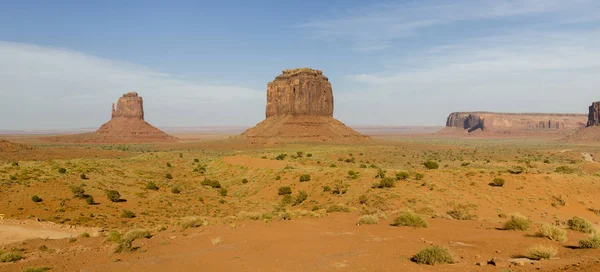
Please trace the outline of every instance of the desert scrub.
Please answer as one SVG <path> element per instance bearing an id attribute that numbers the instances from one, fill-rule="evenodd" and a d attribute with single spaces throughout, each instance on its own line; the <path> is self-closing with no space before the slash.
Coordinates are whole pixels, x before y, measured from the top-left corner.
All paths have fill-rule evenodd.
<path id="1" fill-rule="evenodd" d="M 446 248 L 439 246 L 428 246 L 419 252 L 411 258 L 411 262 L 412 261 L 418 264 L 434 265 L 441 264 L 449 264 L 453 263 L 453 259 L 452 255 Z"/>
<path id="2" fill-rule="evenodd" d="M 219 191 L 220 196 L 227 196 L 228 192 L 229 191 L 225 188 L 220 188 Z"/>
<path id="3" fill-rule="evenodd" d="M 86 232 L 84 232 L 80 234 L 79 237 L 82 238 L 89 238 L 90 236 L 90 234 Z"/>
<path id="4" fill-rule="evenodd" d="M 416 173 L 415 176 L 415 180 L 422 180 L 424 178 L 424 174 L 420 173 Z"/>
<path id="5" fill-rule="evenodd" d="M 205 186 L 209 186 L 213 188 L 221 188 L 221 185 L 219 181 L 215 180 L 213 180 L 205 178 L 201 183 L 201 185 Z"/>
<path id="6" fill-rule="evenodd" d="M 278 189 L 278 195 L 285 195 L 292 194 L 292 191 L 290 187 L 288 186 L 283 186 Z"/>
<path id="7" fill-rule="evenodd" d="M 123 210 L 121 216 L 123 218 L 134 218 L 136 217 L 135 213 L 129 210 Z"/>
<path id="8" fill-rule="evenodd" d="M 427 161 L 423 163 L 423 164 L 425 168 L 430 170 L 437 169 L 439 168 L 439 164 L 437 162 L 433 161 Z"/>
<path id="9" fill-rule="evenodd" d="M 171 190 L 172 193 L 174 194 L 178 194 L 182 191 L 177 187 L 173 187 Z"/>
<path id="10" fill-rule="evenodd" d="M 553 241 L 565 242 L 567 239 L 566 230 L 560 228 L 556 226 L 553 226 L 549 224 L 543 224 L 535 235 L 537 237 L 544 237 L 549 239 Z"/>
<path id="11" fill-rule="evenodd" d="M 405 210 L 396 218 L 392 224 L 392 226 L 409 226 L 415 228 L 427 228 L 428 224 L 426 220 L 421 215 L 411 211 L 407 210 Z"/>
<path id="12" fill-rule="evenodd" d="M 351 210 L 350 208 L 344 205 L 340 204 L 335 204 L 328 206 L 328 207 L 326 211 L 327 213 L 340 212 L 350 212 Z"/>
<path id="13" fill-rule="evenodd" d="M 394 187 L 394 184 L 395 180 L 391 178 L 387 177 L 385 178 L 384 178 L 378 183 L 373 184 L 372 188 L 380 188 L 378 189 L 386 188 L 390 188 Z"/>
<path id="14" fill-rule="evenodd" d="M 119 192 L 115 190 L 106 190 L 105 193 L 108 199 L 112 202 L 119 202 L 121 196 Z"/>
<path id="15" fill-rule="evenodd" d="M 8 252 L 4 253 L 0 252 L 0 262 L 15 262 L 20 260 L 24 258 L 23 257 L 20 253 L 12 252 Z"/>
<path id="16" fill-rule="evenodd" d="M 81 179 L 83 180 L 87 180 L 88 178 L 85 173 L 81 173 L 80 176 Z"/>
<path id="17" fill-rule="evenodd" d="M 600 233 L 594 233 L 596 234 L 592 234 L 589 238 L 579 240 L 579 247 L 582 248 L 600 248 Z"/>
<path id="18" fill-rule="evenodd" d="M 168 173 L 166 173 L 165 178 L 168 179 L 173 179 L 173 178 L 172 174 Z"/>
<path id="19" fill-rule="evenodd" d="M 503 187 L 505 183 L 505 180 L 501 178 L 494 178 L 492 182 L 488 184 L 491 186 L 496 187 Z"/>
<path id="20" fill-rule="evenodd" d="M 71 185 L 70 188 L 70 189 L 73 194 L 75 198 L 84 198 L 86 197 L 85 192 L 85 190 L 80 186 L 75 185 Z"/>
<path id="21" fill-rule="evenodd" d="M 376 215 L 362 215 L 358 220 L 357 225 L 370 224 L 378 224 L 379 222 L 379 217 Z"/>
<path id="22" fill-rule="evenodd" d="M 151 181 L 146 184 L 146 189 L 150 190 L 154 190 L 155 191 L 159 190 L 159 187 L 153 182 Z"/>
<path id="23" fill-rule="evenodd" d="M 299 205 L 305 201 L 308 197 L 308 193 L 304 191 L 300 191 L 296 197 L 292 205 L 295 206 Z"/>
<path id="24" fill-rule="evenodd" d="M 377 178 L 381 178 L 381 179 L 385 178 L 386 174 L 386 170 L 382 169 L 377 169 L 377 173 L 375 177 Z"/>
<path id="25" fill-rule="evenodd" d="M 151 236 L 150 232 L 144 229 L 132 229 L 120 237 L 119 244 L 116 250 L 114 251 L 117 253 L 125 251 L 132 251 L 133 249 L 132 244 L 136 239 L 145 238 L 150 238 Z"/>
<path id="26" fill-rule="evenodd" d="M 475 215 L 471 214 L 471 209 L 474 208 L 470 205 L 466 205 L 460 204 L 461 205 L 456 205 L 453 209 L 447 212 L 447 216 L 448 215 L 454 219 L 459 220 L 476 220 L 478 217 Z"/>
<path id="27" fill-rule="evenodd" d="M 573 217 L 572 219 L 568 220 L 567 224 L 568 224 L 569 228 L 573 230 L 585 233 L 594 233 L 595 231 L 594 226 L 590 222 L 583 218 L 577 217 Z"/>
<path id="28" fill-rule="evenodd" d="M 571 174 L 575 172 L 575 169 L 567 166 L 558 166 L 560 167 L 556 167 L 555 172 L 558 173 L 567 174 Z"/>
<path id="29" fill-rule="evenodd" d="M 94 200 L 93 196 L 87 196 L 85 200 L 88 205 L 93 205 L 95 204 L 95 200 Z"/>
<path id="30" fill-rule="evenodd" d="M 38 202 L 42 202 L 42 198 L 41 198 L 37 195 L 33 195 L 35 196 L 31 196 L 33 197 L 31 198 L 33 202 L 38 203 Z"/>
<path id="31" fill-rule="evenodd" d="M 406 180 L 410 177 L 409 173 L 405 172 L 400 172 L 396 173 L 396 179 L 399 180 Z"/>
<path id="32" fill-rule="evenodd" d="M 39 267 L 28 267 L 23 269 L 22 272 L 44 272 L 50 270 L 51 270 L 51 268 L 46 266 L 41 266 Z"/>
<path id="33" fill-rule="evenodd" d="M 205 226 L 209 223 L 205 220 L 199 217 L 187 217 L 189 218 L 185 218 L 180 224 L 182 230 L 184 230 L 190 228 L 197 228 L 201 226 Z"/>
<path id="34" fill-rule="evenodd" d="M 309 174 L 304 174 L 300 176 L 299 181 L 302 182 L 306 182 L 311 180 L 311 178 Z"/>
<path id="35" fill-rule="evenodd" d="M 510 215 L 510 219 L 504 224 L 503 229 L 506 230 L 514 230 L 527 231 L 530 227 L 532 223 L 530 219 L 517 213 L 515 213 Z"/>
<path id="36" fill-rule="evenodd" d="M 59 168 L 58 171 L 59 173 L 64 174 L 68 171 L 64 168 Z"/>
<path id="37" fill-rule="evenodd" d="M 247 178 L 243 178 L 242 180 L 242 184 L 247 184 L 249 182 Z"/>
<path id="38" fill-rule="evenodd" d="M 543 245 L 537 245 L 528 249 L 528 250 L 525 256 L 530 259 L 535 260 L 547 259 L 548 260 L 554 258 L 557 254 L 557 248 L 553 246 L 547 245 L 549 246 Z"/>

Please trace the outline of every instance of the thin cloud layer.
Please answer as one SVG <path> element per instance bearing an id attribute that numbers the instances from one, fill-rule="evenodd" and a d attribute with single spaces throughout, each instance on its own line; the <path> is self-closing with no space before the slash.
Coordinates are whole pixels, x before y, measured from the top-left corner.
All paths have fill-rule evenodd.
<path id="1" fill-rule="evenodd" d="M 140 66 L 101 58 L 74 51 L 18 43 L 0 42 L 0 81 L 2 85 L 0 92 L 1 107 L 0 114 L 9 118 L 0 118 L 0 129 L 40 129 L 96 127 L 110 119 L 110 106 L 125 92 L 135 91 L 144 97 L 146 120 L 160 127 L 219 125 L 250 125 L 264 119 L 264 91 L 233 85 L 215 85 L 192 82 L 184 80 Z"/>

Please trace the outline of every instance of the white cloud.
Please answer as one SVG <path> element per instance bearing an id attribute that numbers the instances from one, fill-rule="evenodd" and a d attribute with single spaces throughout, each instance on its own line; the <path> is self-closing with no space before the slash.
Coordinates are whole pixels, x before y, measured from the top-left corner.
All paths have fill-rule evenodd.
<path id="1" fill-rule="evenodd" d="M 347 11 L 341 14 L 333 14 L 333 19 L 321 19 L 309 21 L 299 26 L 312 31 L 316 37 L 332 42 L 351 43 L 354 49 L 362 51 L 375 51 L 388 48 L 396 41 L 412 36 L 426 29 L 438 27 L 459 22 L 471 22 L 543 15 L 551 16 L 546 23 L 572 22 L 578 18 L 584 18 L 588 20 L 594 20 L 598 18 L 597 10 L 600 6 L 600 2 L 593 0 L 574 0 L 570 1 L 556 0 L 463 0 L 451 1 L 429 0 L 422 0 L 383 4 L 374 4 Z M 475 24 L 470 26 L 474 28 L 480 27 Z"/>
<path id="2" fill-rule="evenodd" d="M 451 111 L 472 111 L 476 110 L 518 112 L 566 112 L 585 113 L 592 101 L 600 100 L 600 34 L 597 30 L 572 31 L 565 32 L 552 32 L 538 33 L 526 31 L 516 31 L 509 35 L 468 40 L 463 43 L 424 49 L 414 54 L 413 59 L 402 60 L 411 65 L 402 65 L 377 73 L 366 73 L 350 75 L 346 78 L 356 85 L 351 92 L 338 97 L 338 116 L 345 119 L 353 115 L 350 109 L 359 107 L 374 109 L 368 116 L 353 116 L 358 124 L 373 122 L 392 124 L 417 125 L 422 124 L 443 125 L 445 116 Z"/>
<path id="3" fill-rule="evenodd" d="M 184 80 L 137 65 L 105 59 L 73 51 L 18 43 L 0 42 L 0 117 L 0 129 L 43 129 L 97 127 L 110 119 L 110 106 L 123 94 L 134 90 L 143 97 L 147 121 L 161 127 L 217 125 L 252 125 L 264 118 L 265 91 L 232 85 L 215 85 Z"/>

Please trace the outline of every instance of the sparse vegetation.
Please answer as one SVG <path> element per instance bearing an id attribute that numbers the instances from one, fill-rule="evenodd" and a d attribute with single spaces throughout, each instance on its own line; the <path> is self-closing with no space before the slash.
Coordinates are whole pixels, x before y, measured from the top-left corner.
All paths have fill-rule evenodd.
<path id="1" fill-rule="evenodd" d="M 71 191 L 73 194 L 75 198 L 86 198 L 85 191 L 82 186 L 71 185 L 70 187 Z"/>
<path id="2" fill-rule="evenodd" d="M 61 167 L 61 168 L 58 169 L 58 172 L 61 174 L 65 174 L 67 171 L 67 169 Z"/>
<path id="3" fill-rule="evenodd" d="M 22 272 L 44 272 L 50 270 L 51 270 L 51 268 L 47 266 L 40 266 L 38 267 L 28 267 L 23 269 Z"/>
<path id="4" fill-rule="evenodd" d="M 294 201 L 293 206 L 295 206 L 299 205 L 305 201 L 308 197 L 308 193 L 304 191 L 300 191 L 296 197 Z"/>
<path id="5" fill-rule="evenodd" d="M 427 228 L 428 224 L 426 220 L 421 215 L 411 211 L 407 210 L 405 210 L 395 219 L 392 225 L 395 226 L 407 226 L 415 228 Z"/>
<path id="6" fill-rule="evenodd" d="M 173 179 L 173 178 L 172 174 L 168 173 L 166 173 L 165 178 L 171 180 L 169 179 Z"/>
<path id="7" fill-rule="evenodd" d="M 150 190 L 154 190 L 155 191 L 159 190 L 159 187 L 153 182 L 151 181 L 146 184 L 146 189 Z"/>
<path id="8" fill-rule="evenodd" d="M 422 164 L 424 165 L 426 169 L 432 170 L 433 169 L 437 169 L 439 168 L 439 164 L 437 162 L 433 161 L 427 161 Z"/>
<path id="9" fill-rule="evenodd" d="M 505 183 L 505 180 L 501 178 L 494 178 L 492 182 L 488 184 L 491 186 L 496 187 L 503 187 Z"/>
<path id="10" fill-rule="evenodd" d="M 311 179 L 310 175 L 306 174 L 304 174 L 300 176 L 299 181 L 302 182 L 306 182 L 311 180 Z"/>
<path id="11" fill-rule="evenodd" d="M 182 191 L 178 188 L 180 187 L 173 187 L 171 190 L 172 193 L 174 194 L 178 194 Z"/>
<path id="12" fill-rule="evenodd" d="M 594 234 L 593 234 L 588 238 L 583 239 L 579 240 L 579 247 L 582 248 L 600 248 L 600 233 L 596 233 Z"/>
<path id="13" fill-rule="evenodd" d="M 471 214 L 471 211 L 473 207 L 469 205 L 456 205 L 453 209 L 447 212 L 448 215 L 454 219 L 459 220 L 476 220 L 478 217 L 475 215 Z"/>
<path id="14" fill-rule="evenodd" d="M 278 189 L 278 195 L 285 195 L 292 194 L 292 191 L 290 187 L 288 186 L 283 186 Z"/>
<path id="15" fill-rule="evenodd" d="M 571 230 L 573 230 L 585 233 L 592 233 L 596 231 L 592 223 L 583 218 L 579 217 L 573 217 L 572 219 L 568 220 L 567 224 Z"/>
<path id="16" fill-rule="evenodd" d="M 364 215 L 360 217 L 357 223 L 359 225 L 374 224 L 378 224 L 379 222 L 379 217 L 375 215 Z"/>
<path id="17" fill-rule="evenodd" d="M 335 205 L 331 205 L 326 209 L 327 213 L 340 212 L 350 212 L 351 210 L 350 208 L 344 205 L 340 204 L 333 204 Z"/>
<path id="18" fill-rule="evenodd" d="M 405 172 L 400 172 L 396 173 L 396 179 L 399 180 L 406 180 L 410 177 L 409 173 Z"/>
<path id="19" fill-rule="evenodd" d="M 121 217 L 124 218 L 134 218 L 136 217 L 135 213 L 129 210 L 123 210 L 121 214 Z"/>
<path id="20" fill-rule="evenodd" d="M 3 263 L 10 262 L 15 262 L 20 260 L 23 259 L 23 255 L 19 253 L 15 252 L 9 252 L 1 253 L 0 251 L 0 262 L 5 262 Z"/>
<path id="21" fill-rule="evenodd" d="M 151 236 L 150 232 L 144 229 L 132 229 L 126 233 L 122 236 L 120 236 L 120 238 L 118 242 L 118 248 L 114 251 L 118 253 L 121 252 L 126 252 L 134 250 L 132 246 L 133 241 L 143 238 L 150 238 Z"/>
<path id="22" fill-rule="evenodd" d="M 121 196 L 119 192 L 115 190 L 106 190 L 105 193 L 108 199 L 112 202 L 119 202 L 121 198 Z"/>
<path id="23" fill-rule="evenodd" d="M 418 264 L 434 265 L 443 264 L 450 264 L 454 262 L 452 255 L 446 248 L 439 246 L 428 246 L 419 252 L 411 258 L 412 261 Z"/>
<path id="24" fill-rule="evenodd" d="M 535 260 L 547 259 L 548 260 L 553 258 L 557 255 L 558 251 L 556 247 L 548 245 L 537 245 L 528 249 L 526 256 L 530 259 Z"/>
<path id="25" fill-rule="evenodd" d="M 201 183 L 201 185 L 205 186 L 209 186 L 213 188 L 221 188 L 221 185 L 219 181 L 215 180 L 213 180 L 205 178 Z"/>
<path id="26" fill-rule="evenodd" d="M 373 188 L 390 188 L 394 187 L 394 179 L 387 177 L 389 178 L 383 178 L 379 183 L 375 183 L 372 187 Z"/>
<path id="27" fill-rule="evenodd" d="M 532 223 L 530 219 L 517 213 L 515 213 L 510 215 L 510 219 L 505 223 L 503 229 L 506 230 L 512 230 L 527 231 L 530 227 Z"/>
<path id="28" fill-rule="evenodd" d="M 549 224 L 543 224 L 535 235 L 538 237 L 544 237 L 549 239 L 553 241 L 564 242 L 567 240 L 566 230 L 564 230 L 556 226 L 553 226 Z"/>
<path id="29" fill-rule="evenodd" d="M 575 172 L 575 169 L 567 166 L 560 166 L 555 169 L 556 174 L 557 173 L 567 174 L 571 174 Z"/>
<path id="30" fill-rule="evenodd" d="M 38 202 L 42 202 L 42 198 L 41 198 L 37 195 L 33 195 L 35 196 L 31 196 L 33 197 L 31 198 L 33 202 L 38 203 Z"/>

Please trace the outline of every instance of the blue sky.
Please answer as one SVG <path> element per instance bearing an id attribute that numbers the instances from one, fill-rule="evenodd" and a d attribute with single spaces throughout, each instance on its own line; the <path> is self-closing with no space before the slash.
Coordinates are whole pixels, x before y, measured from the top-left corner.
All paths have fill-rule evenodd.
<path id="1" fill-rule="evenodd" d="M 229 125 L 253 125 L 263 119 L 266 96 L 266 84 L 285 68 L 310 67 L 323 70 L 334 86 L 335 116 L 349 125 L 443 125 L 448 112 L 477 110 L 531 112 L 586 112 L 587 106 L 600 98 L 600 24 L 600 1 L 588 0 L 561 1 L 555 0 L 358 1 L 58 1 L 5 1 L 0 12 L 0 105 L 0 129 L 38 129 L 96 127 L 110 119 L 110 106 L 123 92 L 136 91 L 145 98 L 146 120 L 160 127 Z"/>

